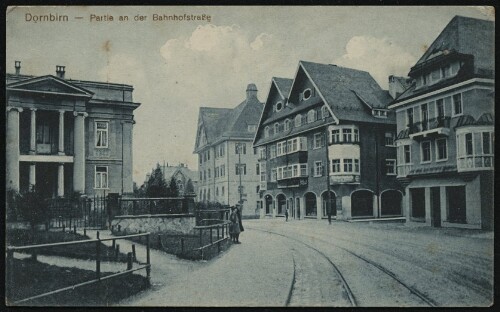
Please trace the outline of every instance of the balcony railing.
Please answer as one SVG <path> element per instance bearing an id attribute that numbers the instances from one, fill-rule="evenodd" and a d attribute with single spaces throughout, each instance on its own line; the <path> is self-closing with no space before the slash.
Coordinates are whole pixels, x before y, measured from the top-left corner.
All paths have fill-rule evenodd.
<path id="1" fill-rule="evenodd" d="M 410 172 L 412 169 L 412 165 L 410 164 L 402 164 L 397 166 L 397 178 L 403 178 L 407 176 Z"/>
<path id="2" fill-rule="evenodd" d="M 409 132 L 410 138 L 416 139 L 423 138 L 431 135 L 436 136 L 449 136 L 450 121 L 450 117 L 438 117 L 436 118 L 430 119 L 426 121 L 417 122 L 407 127 L 411 130 Z"/>
<path id="3" fill-rule="evenodd" d="M 458 172 L 470 171 L 481 170 L 489 170 L 493 169 L 494 165 L 494 155 L 471 155 L 469 156 L 461 156 L 457 157 L 457 168 Z"/>

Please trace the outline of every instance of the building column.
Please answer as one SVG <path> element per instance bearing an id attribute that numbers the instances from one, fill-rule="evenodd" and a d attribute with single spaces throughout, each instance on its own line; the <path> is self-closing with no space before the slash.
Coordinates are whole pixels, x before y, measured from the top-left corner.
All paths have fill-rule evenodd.
<path id="1" fill-rule="evenodd" d="M 60 197 L 64 197 L 64 165 L 63 163 L 59 163 L 58 167 L 58 171 L 57 190 L 57 196 Z"/>
<path id="2" fill-rule="evenodd" d="M 132 147 L 133 143 L 132 136 L 133 138 L 133 127 L 135 123 L 133 120 L 129 120 L 125 121 L 122 121 L 122 170 L 121 175 L 122 181 L 121 194 L 133 194 L 133 151 Z"/>
<path id="3" fill-rule="evenodd" d="M 63 110 L 59 110 L 59 135 L 58 154 L 61 155 L 65 155 L 64 146 L 64 115 L 65 111 Z"/>
<path id="4" fill-rule="evenodd" d="M 84 119 L 89 115 L 84 112 L 74 112 L 75 119 L 74 126 L 74 153 L 73 176 L 73 186 L 75 192 L 84 193 L 85 191 L 85 126 Z"/>
<path id="5" fill-rule="evenodd" d="M 323 216 L 323 201 L 321 195 L 319 196 L 317 196 L 316 204 L 317 206 L 317 219 L 321 219 Z"/>
<path id="6" fill-rule="evenodd" d="M 32 108 L 31 109 L 31 115 L 30 134 L 30 149 L 29 153 L 32 155 L 35 155 L 36 153 L 36 110 L 38 109 Z"/>
<path id="7" fill-rule="evenodd" d="M 6 140 L 6 189 L 8 190 L 19 191 L 20 187 L 19 176 L 19 153 L 20 155 L 19 146 L 19 113 L 23 111 L 23 108 L 11 107 L 7 107 L 7 117 Z"/>
<path id="8" fill-rule="evenodd" d="M 425 187 L 425 192 L 424 190 L 425 198 L 425 221 L 426 225 L 431 226 L 431 194 L 430 187 Z"/>
<path id="9" fill-rule="evenodd" d="M 35 163 L 31 163 L 30 165 L 29 174 L 29 187 L 30 189 L 36 185 L 36 167 Z"/>
<path id="10" fill-rule="evenodd" d="M 440 186 L 440 206 L 441 222 L 441 226 L 443 225 L 443 221 L 448 221 L 447 208 L 447 199 L 446 186 Z"/>
<path id="11" fill-rule="evenodd" d="M 378 196 L 375 194 L 373 194 L 373 201 L 372 205 L 373 215 L 374 218 L 379 218 L 381 215 L 380 211 L 380 207 L 379 196 Z"/>

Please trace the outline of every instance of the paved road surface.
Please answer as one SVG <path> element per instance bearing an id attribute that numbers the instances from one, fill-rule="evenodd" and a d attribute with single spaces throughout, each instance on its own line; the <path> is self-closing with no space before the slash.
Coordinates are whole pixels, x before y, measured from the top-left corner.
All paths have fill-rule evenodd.
<path id="1" fill-rule="evenodd" d="M 245 230 L 240 237 L 243 244 L 232 246 L 228 251 L 209 261 L 187 261 L 156 251 L 152 251 L 152 288 L 120 303 L 124 306 L 422 306 L 487 306 L 492 302 L 493 274 L 493 233 L 450 229 L 419 228 L 396 224 L 376 224 L 335 222 L 330 226 L 326 221 L 308 220 L 286 222 L 278 220 L 249 220 L 245 222 Z M 138 247 L 138 257 L 144 251 Z"/>

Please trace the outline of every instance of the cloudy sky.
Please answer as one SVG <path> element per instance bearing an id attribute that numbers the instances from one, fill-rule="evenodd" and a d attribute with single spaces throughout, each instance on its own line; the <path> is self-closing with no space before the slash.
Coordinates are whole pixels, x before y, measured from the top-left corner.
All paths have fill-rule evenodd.
<path id="1" fill-rule="evenodd" d="M 197 157 L 193 154 L 199 106 L 232 108 L 244 99 L 247 83 L 255 83 L 259 89 L 258 98 L 265 101 L 272 76 L 293 78 L 299 60 L 335 64 L 369 71 L 383 88 L 387 88 L 387 75 L 406 75 L 411 67 L 455 14 L 493 20 L 492 10 L 481 7 L 298 7 L 177 7 L 23 7 L 9 8 L 7 14 L 6 72 L 14 72 L 14 60 L 22 61 L 22 73 L 36 75 L 55 74 L 55 65 L 66 65 L 66 78 L 105 81 L 131 84 L 135 87 L 134 100 L 143 104 L 135 111 L 134 146 L 134 181 L 142 184 L 145 175 L 157 162 L 186 163 L 192 168 L 197 168 Z M 153 14 L 177 14 L 210 15 L 210 21 L 152 21 Z M 56 14 L 69 16 L 69 22 L 26 22 L 26 13 L 33 15 Z M 98 16 L 113 15 L 114 22 L 90 22 L 91 14 Z M 129 22 L 118 21 L 120 14 L 129 16 Z M 134 21 L 135 15 L 146 16 L 146 21 Z"/>

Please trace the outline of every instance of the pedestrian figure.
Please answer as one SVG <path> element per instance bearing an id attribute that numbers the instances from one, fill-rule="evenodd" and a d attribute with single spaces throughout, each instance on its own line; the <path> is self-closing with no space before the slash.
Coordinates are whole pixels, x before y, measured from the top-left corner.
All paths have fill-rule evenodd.
<path id="1" fill-rule="evenodd" d="M 287 221 L 288 221 L 289 212 L 289 208 L 287 207 L 285 211 L 286 222 Z"/>
<path id="2" fill-rule="evenodd" d="M 231 221 L 230 228 L 230 234 L 232 242 L 239 244 L 239 235 L 241 231 L 240 228 L 240 219 L 238 214 L 238 210 L 235 206 L 231 207 L 231 213 L 229 217 L 230 223 Z"/>

